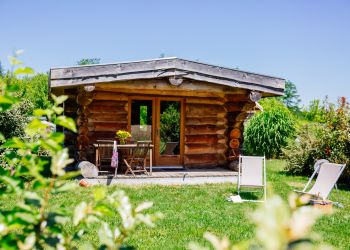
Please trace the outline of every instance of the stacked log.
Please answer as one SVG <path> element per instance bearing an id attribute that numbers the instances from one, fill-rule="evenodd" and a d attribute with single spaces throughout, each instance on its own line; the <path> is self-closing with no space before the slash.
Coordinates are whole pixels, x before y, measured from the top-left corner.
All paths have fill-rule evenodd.
<path id="1" fill-rule="evenodd" d="M 225 106 L 228 112 L 228 118 L 229 136 L 230 140 L 228 145 L 227 158 L 229 162 L 229 168 L 233 170 L 238 170 L 238 158 L 242 152 L 244 123 L 248 115 L 248 111 L 254 110 L 255 104 L 249 100 L 249 94 L 243 94 L 241 95 L 226 95 L 226 101 Z"/>
<path id="2" fill-rule="evenodd" d="M 90 92 L 85 92 L 84 88 L 79 88 L 77 98 L 76 96 L 76 101 L 79 106 L 77 113 L 78 136 L 77 139 L 78 161 L 85 161 L 87 160 L 89 144 L 89 137 L 88 135 L 89 131 L 88 126 L 89 106 L 92 101 L 92 93 Z"/>
<path id="3" fill-rule="evenodd" d="M 208 99 L 192 98 L 186 101 L 185 126 L 185 138 L 184 161 L 184 165 L 187 167 L 210 167 L 224 165 L 226 162 L 225 154 L 227 150 L 227 138 L 226 134 L 227 128 L 227 121 L 225 108 L 221 99 Z"/>
<path id="4" fill-rule="evenodd" d="M 68 98 L 65 102 L 64 105 L 65 109 L 64 110 L 64 114 L 65 116 L 73 118 L 75 121 L 77 118 L 77 113 L 79 106 L 76 102 L 76 98 L 77 92 L 76 94 L 76 89 L 66 89 L 63 94 L 68 96 Z M 64 143 L 65 147 L 67 147 L 69 151 L 69 158 L 71 158 L 77 160 L 76 144 L 77 138 L 77 134 L 69 130 L 64 130 L 65 137 L 65 141 Z M 63 93 L 56 93 L 58 95 Z"/>

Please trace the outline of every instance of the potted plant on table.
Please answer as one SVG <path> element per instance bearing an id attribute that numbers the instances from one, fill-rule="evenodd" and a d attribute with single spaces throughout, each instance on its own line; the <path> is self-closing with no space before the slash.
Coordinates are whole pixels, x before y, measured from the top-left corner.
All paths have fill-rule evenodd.
<path id="1" fill-rule="evenodd" d="M 116 133 L 116 138 L 118 138 L 121 145 L 122 144 L 126 144 L 126 140 L 131 137 L 131 135 L 128 131 L 122 130 L 118 130 Z"/>
<path id="2" fill-rule="evenodd" d="M 119 141 L 120 144 L 126 144 L 126 142 L 130 137 L 131 139 L 131 135 L 128 131 L 122 130 L 118 130 L 116 133 L 116 137 Z M 127 158 L 131 153 L 130 148 L 119 148 L 120 153 L 119 156 L 119 162 L 121 162 L 122 163 L 121 168 L 124 173 L 125 167 L 125 166 L 122 159 Z"/>

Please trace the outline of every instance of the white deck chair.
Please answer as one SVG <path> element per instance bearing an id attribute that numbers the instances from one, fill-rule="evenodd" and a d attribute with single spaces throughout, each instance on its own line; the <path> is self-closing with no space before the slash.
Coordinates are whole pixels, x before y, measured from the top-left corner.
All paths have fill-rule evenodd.
<path id="1" fill-rule="evenodd" d="M 336 183 L 343 171 L 346 165 L 347 164 L 343 164 L 327 163 L 328 162 L 321 164 L 317 167 L 304 188 L 302 191 L 295 191 L 302 194 L 308 194 L 315 197 L 324 199 L 325 201 L 329 195 Z M 314 184 L 311 189 L 307 190 L 317 172 L 318 172 L 318 175 Z"/>
<path id="2" fill-rule="evenodd" d="M 266 200 L 266 163 L 265 156 L 261 157 L 262 156 L 239 156 L 239 168 L 238 181 L 237 185 L 238 195 L 240 194 L 242 188 L 262 188 L 264 193 L 264 200 L 243 200 L 241 201 L 262 202 Z"/>

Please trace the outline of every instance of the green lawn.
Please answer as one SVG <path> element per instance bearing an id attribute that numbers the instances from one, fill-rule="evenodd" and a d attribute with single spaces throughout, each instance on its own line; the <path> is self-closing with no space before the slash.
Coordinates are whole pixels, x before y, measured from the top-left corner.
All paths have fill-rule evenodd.
<path id="1" fill-rule="evenodd" d="M 185 249 L 190 241 L 205 242 L 202 238 L 204 232 L 209 231 L 221 236 L 227 235 L 234 242 L 250 239 L 254 233 L 254 228 L 247 218 L 247 214 L 254 209 L 257 205 L 253 203 L 232 204 L 225 199 L 237 189 L 233 184 L 207 184 L 209 185 L 185 186 L 139 186 L 135 187 L 119 186 L 110 187 L 111 191 L 117 189 L 124 189 L 134 204 L 149 200 L 154 202 L 153 212 L 158 211 L 163 213 L 165 217 L 153 228 L 142 227 L 127 241 L 138 249 Z M 350 192 L 343 189 L 334 190 L 330 199 L 343 203 L 345 208 L 336 210 L 333 215 L 320 219 L 315 228 L 321 239 L 325 242 L 341 249 L 350 249 L 350 241 L 348 237 L 350 230 L 350 210 L 349 206 Z M 300 189 L 307 182 L 307 177 L 288 176 L 282 172 L 284 161 L 272 160 L 267 163 L 267 179 L 271 190 L 285 198 L 292 189 Z M 56 195 L 51 200 L 53 206 L 61 206 L 72 207 L 79 202 L 85 199 L 89 199 L 91 188 L 80 188 L 73 192 L 62 195 Z M 0 200 L 0 206 L 10 207 L 16 200 Z M 85 237 L 94 241 L 98 238 L 92 233 Z"/>

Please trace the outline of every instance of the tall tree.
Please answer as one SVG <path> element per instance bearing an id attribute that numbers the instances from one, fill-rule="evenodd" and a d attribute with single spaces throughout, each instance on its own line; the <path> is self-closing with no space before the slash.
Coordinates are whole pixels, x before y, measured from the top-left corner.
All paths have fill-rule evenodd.
<path id="1" fill-rule="evenodd" d="M 285 89 L 284 94 L 281 98 L 284 104 L 291 110 L 295 112 L 300 111 L 300 107 L 299 106 L 301 101 L 300 96 L 297 91 L 296 85 L 290 81 L 287 80 L 285 84 Z"/>
<path id="2" fill-rule="evenodd" d="M 78 61 L 77 60 L 77 65 L 86 65 L 95 64 L 99 64 L 101 59 L 99 58 L 84 58 L 82 59 Z"/>

